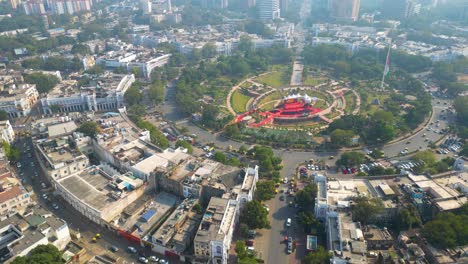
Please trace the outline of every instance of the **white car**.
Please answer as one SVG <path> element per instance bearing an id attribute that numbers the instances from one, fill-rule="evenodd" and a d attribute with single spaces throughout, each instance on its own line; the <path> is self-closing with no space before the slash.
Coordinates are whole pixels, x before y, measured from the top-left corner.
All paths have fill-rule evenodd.
<path id="1" fill-rule="evenodd" d="M 21 168 L 21 166 L 22 166 L 20 162 L 17 163 L 17 168 Z"/>

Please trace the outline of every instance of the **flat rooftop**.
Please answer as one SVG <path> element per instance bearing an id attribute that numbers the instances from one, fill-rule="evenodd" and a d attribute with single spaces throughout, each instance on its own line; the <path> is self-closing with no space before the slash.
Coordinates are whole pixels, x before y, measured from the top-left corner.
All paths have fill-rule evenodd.
<path id="1" fill-rule="evenodd" d="M 93 166 L 87 168 L 83 171 L 63 178 L 58 181 L 65 189 L 79 200 L 87 204 L 96 210 L 100 211 L 112 206 L 112 204 L 118 204 L 119 200 L 125 197 L 127 193 L 133 190 L 128 186 L 133 185 L 137 188 L 144 183 L 140 180 L 135 178 L 126 180 L 127 177 L 119 177 L 119 184 L 116 184 L 116 188 L 112 188 L 110 183 L 115 181 L 116 179 L 107 174 L 102 170 L 97 167 Z M 117 187 L 121 191 L 121 195 L 117 200 L 116 197 L 111 194 L 116 192 Z M 127 187 L 121 188 L 122 185 Z"/>
<path id="2" fill-rule="evenodd" d="M 213 240 L 223 240 L 234 220 L 236 208 L 234 204 L 230 203 L 231 200 L 214 197 L 212 197 L 208 205 L 197 233 L 195 237 L 195 241 L 206 243 Z"/>

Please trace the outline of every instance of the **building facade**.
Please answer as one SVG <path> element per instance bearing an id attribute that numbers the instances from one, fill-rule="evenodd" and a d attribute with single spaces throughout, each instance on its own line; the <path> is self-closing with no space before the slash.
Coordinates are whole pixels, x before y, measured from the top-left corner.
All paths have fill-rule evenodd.
<path id="1" fill-rule="evenodd" d="M 6 142 L 10 144 L 14 141 L 15 137 L 15 134 L 13 129 L 8 119 L 4 121 L 0 121 L 0 135 L 1 139 L 6 141 Z"/>
<path id="2" fill-rule="evenodd" d="M 329 0 L 329 4 L 328 2 L 331 17 L 339 19 L 348 19 L 354 21 L 355 21 L 359 18 L 360 0 Z"/>
<path id="3" fill-rule="evenodd" d="M 260 0 L 258 4 L 259 14 L 259 18 L 263 21 L 271 21 L 280 18 L 280 7 L 279 0 Z"/>
<path id="4" fill-rule="evenodd" d="M 7 91 L 3 93 L 0 99 L 0 110 L 7 112 L 9 117 L 12 118 L 23 117 L 28 116 L 31 111 L 31 109 L 37 101 L 39 95 L 35 85 L 31 84 L 20 84 L 20 85 L 12 87 Z"/>

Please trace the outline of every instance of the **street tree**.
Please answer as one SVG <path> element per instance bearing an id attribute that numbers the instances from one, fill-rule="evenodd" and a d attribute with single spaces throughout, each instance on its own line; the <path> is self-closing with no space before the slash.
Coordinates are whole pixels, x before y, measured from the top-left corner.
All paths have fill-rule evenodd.
<path id="1" fill-rule="evenodd" d="M 312 211 L 314 208 L 315 202 L 315 198 L 317 194 L 317 186 L 314 184 L 310 184 L 306 186 L 301 190 L 296 193 L 296 202 L 301 209 L 301 210 L 306 211 Z"/>
<path id="2" fill-rule="evenodd" d="M 317 250 L 312 252 L 308 253 L 304 259 L 303 263 L 308 264 L 329 264 L 332 256 L 332 254 L 323 247 L 322 246 L 318 246 Z"/>
<path id="3" fill-rule="evenodd" d="M 221 152 L 217 152 L 219 151 L 215 152 L 214 156 L 213 157 L 214 160 L 224 164 L 225 162 L 226 164 L 227 159 L 225 154 Z"/>
<path id="4" fill-rule="evenodd" d="M 33 73 L 24 75 L 24 79 L 26 83 L 35 84 L 37 89 L 39 93 L 47 93 L 54 87 L 59 83 L 59 79 L 55 76 L 48 74 L 44 74 L 40 72 L 35 72 Z"/>
<path id="5" fill-rule="evenodd" d="M 352 145 L 352 138 L 356 136 L 352 130 L 335 129 L 337 130 L 333 130 L 330 134 L 330 139 L 332 143 L 338 147 L 347 147 Z"/>
<path id="6" fill-rule="evenodd" d="M 268 213 L 266 209 L 262 205 L 260 202 L 261 201 L 253 200 L 246 203 L 243 208 L 240 217 L 240 222 L 245 224 L 251 229 L 259 229 L 269 227 L 270 223 L 268 219 Z"/>
<path id="7" fill-rule="evenodd" d="M 263 201 L 268 200 L 274 197 L 275 189 L 274 182 L 270 180 L 266 180 L 268 181 L 261 181 L 257 182 L 256 187 L 255 197 L 259 200 Z"/>
<path id="8" fill-rule="evenodd" d="M 185 140 L 178 140 L 175 145 L 177 147 L 181 147 L 187 149 L 187 152 L 190 154 L 194 153 L 193 152 L 193 147 L 190 143 Z"/>
<path id="9" fill-rule="evenodd" d="M 349 167 L 358 165 L 364 163 L 366 159 L 364 154 L 360 152 L 352 151 L 348 152 L 346 152 L 341 155 L 340 159 L 337 160 L 336 163 L 337 166 L 347 166 Z"/>
<path id="10" fill-rule="evenodd" d="M 132 106 L 132 105 L 140 103 L 143 98 L 143 96 L 140 90 L 140 86 L 142 86 L 137 82 L 136 82 L 129 88 L 127 90 L 124 95 L 125 100 L 128 105 Z"/>

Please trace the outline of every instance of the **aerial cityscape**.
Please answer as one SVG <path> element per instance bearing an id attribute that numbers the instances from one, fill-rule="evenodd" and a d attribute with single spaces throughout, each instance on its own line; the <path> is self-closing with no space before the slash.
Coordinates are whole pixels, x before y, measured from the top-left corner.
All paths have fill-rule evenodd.
<path id="1" fill-rule="evenodd" d="M 468 263 L 468 0 L 59 0 L 0 0 L 0 263 L 23 264 L 93 263 L 292 264 L 439 264 Z"/>

